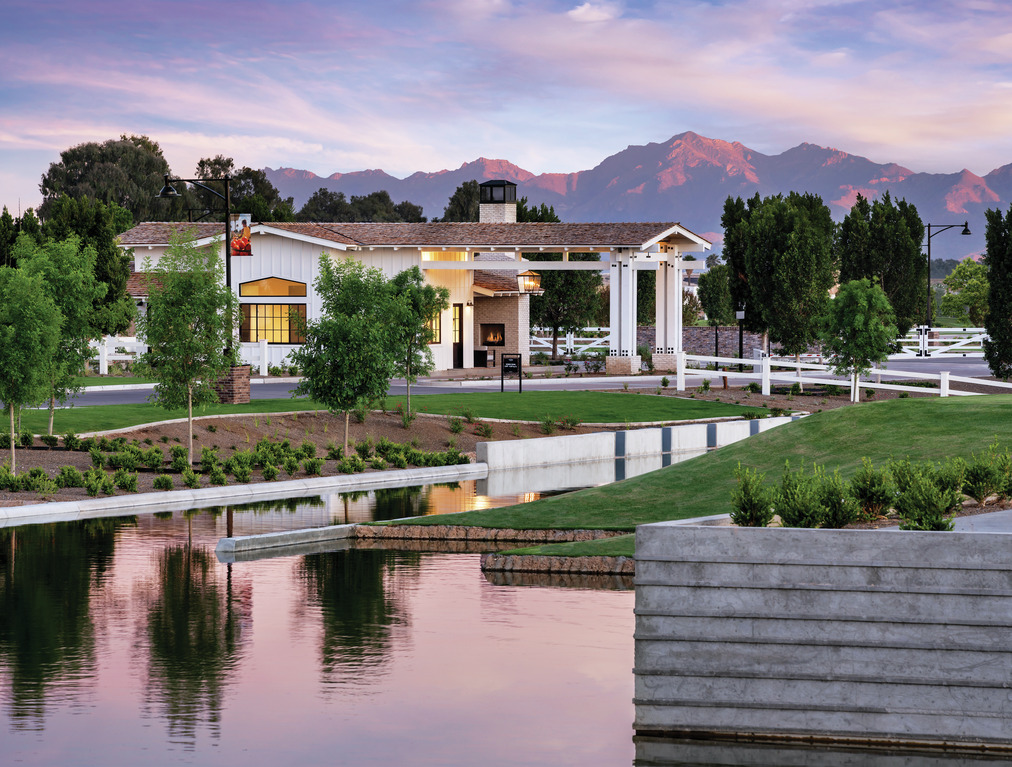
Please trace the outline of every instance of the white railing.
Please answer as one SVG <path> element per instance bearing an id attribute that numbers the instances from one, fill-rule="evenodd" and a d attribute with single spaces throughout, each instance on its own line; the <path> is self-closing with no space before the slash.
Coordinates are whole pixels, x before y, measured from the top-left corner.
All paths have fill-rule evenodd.
<path id="1" fill-rule="evenodd" d="M 139 354 L 144 353 L 147 349 L 146 345 L 138 341 L 137 337 L 123 336 L 106 336 L 101 339 L 89 341 L 89 345 L 94 351 L 98 361 L 99 375 L 108 375 L 109 362 L 134 362 Z"/>
<path id="2" fill-rule="evenodd" d="M 558 341 L 558 350 L 560 354 L 580 354 L 590 352 L 607 352 L 609 347 L 609 339 L 610 327 L 586 327 L 575 333 L 560 334 Z M 551 329 L 531 327 L 530 352 L 545 350 L 550 352 L 552 348 L 552 334 Z"/>
<path id="3" fill-rule="evenodd" d="M 761 377 L 762 394 L 769 396 L 773 381 L 818 385 L 835 382 L 832 371 L 828 365 L 778 360 L 765 356 L 760 359 L 742 361 L 738 358 L 725 358 L 679 353 L 676 357 L 676 390 L 685 391 L 685 376 L 690 366 L 717 366 L 714 375 L 730 379 L 741 378 L 754 379 L 757 375 Z M 978 393 L 951 389 L 949 384 L 958 383 L 981 385 L 1008 390 L 1012 389 L 1012 383 L 950 375 L 947 370 L 937 374 L 920 371 L 905 371 L 883 367 L 874 369 L 869 377 L 851 376 L 850 384 L 852 401 L 858 401 L 860 388 L 926 393 L 935 393 L 942 397 L 953 396 L 972 396 Z M 883 376 L 891 378 L 907 378 L 930 381 L 938 381 L 938 387 L 929 387 L 880 382 Z M 817 376 L 801 374 L 803 370 L 823 374 Z M 692 373 L 705 375 L 707 371 L 691 370 Z M 772 368 L 792 368 L 788 371 L 777 371 Z M 744 364 L 743 372 L 738 371 L 739 364 Z M 874 377 L 875 381 L 867 379 Z"/>
<path id="4" fill-rule="evenodd" d="M 987 337 L 985 328 L 943 328 L 920 326 L 909 331 L 907 335 L 900 339 L 901 351 L 890 356 L 891 360 L 913 357 L 983 357 L 983 340 Z"/>

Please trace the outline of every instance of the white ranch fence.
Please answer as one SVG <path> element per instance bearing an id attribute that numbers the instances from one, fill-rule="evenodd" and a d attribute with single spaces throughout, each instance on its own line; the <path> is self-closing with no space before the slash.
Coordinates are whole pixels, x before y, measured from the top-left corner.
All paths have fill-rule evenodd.
<path id="1" fill-rule="evenodd" d="M 575 333 L 559 334 L 558 349 L 560 354 L 572 355 L 593 352 L 607 352 L 609 348 L 609 341 L 610 327 L 586 327 Z M 552 349 L 552 329 L 537 327 L 531 327 L 530 352 L 545 351 L 550 353 Z"/>
<path id="2" fill-rule="evenodd" d="M 829 365 L 775 359 L 764 355 L 752 360 L 694 355 L 679 353 L 676 357 L 676 390 L 685 391 L 685 376 L 688 371 L 698 375 L 705 375 L 709 372 L 716 376 L 732 379 L 754 379 L 759 375 L 763 394 L 769 396 L 772 382 L 796 383 L 819 385 L 837 382 Z M 947 370 L 936 374 L 920 371 L 906 371 L 885 367 L 875 368 L 870 376 L 852 376 L 850 381 L 851 401 L 858 401 L 861 388 L 938 394 L 942 397 L 953 396 L 972 396 L 979 393 L 952 389 L 950 384 L 963 384 L 983 385 L 997 389 L 1012 390 L 1012 383 L 952 375 Z M 916 386 L 902 383 L 884 383 L 880 380 L 884 377 L 939 382 L 937 387 Z M 705 369 L 712 365 L 718 369 L 712 371 Z M 738 366 L 743 364 L 743 370 L 739 373 Z"/>
<path id="3" fill-rule="evenodd" d="M 134 362 L 138 356 L 147 350 L 147 346 L 139 341 L 135 336 L 106 336 L 99 340 L 93 340 L 88 344 L 94 352 L 97 359 L 100 375 L 108 375 L 110 362 Z"/>
<path id="4" fill-rule="evenodd" d="M 985 328 L 930 328 L 926 326 L 918 326 L 901 339 L 902 348 L 897 354 L 891 355 L 889 359 L 902 359 L 912 357 L 983 357 L 983 341 L 987 337 Z"/>

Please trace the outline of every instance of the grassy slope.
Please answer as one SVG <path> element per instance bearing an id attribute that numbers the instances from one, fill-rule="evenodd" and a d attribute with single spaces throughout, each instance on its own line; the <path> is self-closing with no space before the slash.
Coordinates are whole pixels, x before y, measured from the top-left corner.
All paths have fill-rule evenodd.
<path id="1" fill-rule="evenodd" d="M 765 412 L 760 408 L 749 408 L 744 405 L 698 401 L 686 398 L 663 397 L 632 392 L 615 393 L 592 391 L 557 391 L 499 392 L 485 393 L 434 394 L 413 397 L 413 408 L 423 412 L 453 415 L 458 415 L 468 408 L 482 418 L 539 421 L 548 416 L 557 419 L 571 415 L 586 423 L 607 423 L 673 421 L 741 415 L 744 411 Z M 404 397 L 389 397 L 386 406 L 391 409 L 403 401 Z"/>
<path id="2" fill-rule="evenodd" d="M 621 482 L 517 506 L 452 515 L 452 523 L 493 527 L 528 528 L 594 528 L 632 531 L 637 524 L 728 512 L 734 469 L 739 462 L 768 473 L 768 480 L 778 480 L 786 459 L 794 466 L 816 462 L 850 476 L 866 455 L 878 464 L 892 456 L 923 460 L 938 460 L 957 455 L 969 458 L 973 452 L 981 452 L 996 438 L 1003 444 L 1012 444 L 1012 395 L 995 395 L 986 397 L 893 400 L 834 410 L 808 417 L 686 462 Z M 633 555 L 633 544 L 632 536 L 608 541 L 538 548 L 544 553 L 576 555 L 594 553 Z M 449 523 L 448 516 L 436 516 L 414 521 L 425 524 Z"/>

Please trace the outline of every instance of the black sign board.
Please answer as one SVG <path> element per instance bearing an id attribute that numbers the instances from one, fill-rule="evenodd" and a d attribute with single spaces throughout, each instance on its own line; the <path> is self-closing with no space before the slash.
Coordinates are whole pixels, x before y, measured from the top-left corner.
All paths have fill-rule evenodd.
<path id="1" fill-rule="evenodd" d="M 522 367 L 520 354 L 501 354 L 500 359 L 501 383 L 501 392 L 504 392 L 504 382 L 506 374 L 518 376 L 519 391 L 522 393 Z"/>

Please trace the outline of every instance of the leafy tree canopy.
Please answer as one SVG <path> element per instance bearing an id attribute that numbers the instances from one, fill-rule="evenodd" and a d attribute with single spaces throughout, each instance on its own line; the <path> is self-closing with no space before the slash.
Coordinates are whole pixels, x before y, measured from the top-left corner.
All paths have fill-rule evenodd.
<path id="1" fill-rule="evenodd" d="M 882 197 L 870 203 L 861 194 L 840 226 L 836 244 L 836 248 L 840 261 L 840 282 L 846 282 L 854 279 L 867 278 L 874 281 L 883 289 L 895 313 L 898 332 L 903 335 L 922 317 L 927 287 L 928 266 L 920 251 L 924 227 L 915 207 L 904 200 L 894 203 L 887 191 Z"/>
<path id="2" fill-rule="evenodd" d="M 865 374 L 870 370 L 872 363 L 886 360 L 892 343 L 896 336 L 893 311 L 882 289 L 876 284 L 867 279 L 859 279 L 841 285 L 834 300 L 829 303 L 823 322 L 822 336 L 823 348 L 828 352 L 831 364 L 838 375 L 848 375 L 852 377 L 852 397 L 857 375 Z"/>
<path id="3" fill-rule="evenodd" d="M 321 186 L 307 201 L 295 216 L 295 220 L 311 222 L 346 222 L 413 223 L 425 221 L 421 206 L 405 201 L 395 204 L 387 191 L 383 190 L 360 196 L 352 196 L 349 201 L 343 192 L 333 192 Z"/>
<path id="4" fill-rule="evenodd" d="M 229 195 L 232 212 L 249 213 L 253 221 L 268 222 L 295 221 L 294 198 L 282 198 L 279 192 L 269 180 L 263 170 L 256 170 L 246 166 L 236 170 L 234 159 L 218 155 L 213 158 L 202 158 L 196 166 L 195 177 L 204 180 L 205 184 L 223 195 L 225 184 L 211 180 L 231 176 Z M 199 204 L 210 211 L 215 211 L 211 220 L 223 220 L 224 212 L 221 200 L 204 190 L 194 186 L 190 191 Z"/>
<path id="5" fill-rule="evenodd" d="M 96 257 L 91 261 L 96 279 L 108 288 L 93 299 L 95 335 L 111 335 L 123 332 L 128 328 L 136 313 L 134 303 L 125 290 L 130 273 L 131 256 L 120 249 L 116 244 L 117 226 L 123 224 L 125 211 L 114 202 L 107 205 L 89 197 L 73 198 L 65 193 L 51 201 L 42 229 L 44 236 L 52 241 L 59 242 L 75 236 L 79 239 L 81 248 L 92 248 Z"/>
<path id="6" fill-rule="evenodd" d="M 479 222 L 479 211 L 480 207 L 479 196 L 479 185 L 477 180 L 470 180 L 462 183 L 454 192 L 449 199 L 444 211 L 441 221 L 446 222 Z"/>
<path id="7" fill-rule="evenodd" d="M 411 413 L 410 388 L 420 374 L 426 374 L 432 371 L 434 363 L 429 344 L 433 340 L 432 319 L 449 307 L 450 291 L 445 287 L 426 284 L 421 270 L 416 266 L 397 274 L 390 282 L 390 289 L 393 299 L 393 313 L 389 319 L 393 326 L 394 341 L 393 352 L 396 363 L 396 374 L 406 379 L 407 394 L 406 399 L 407 413 Z"/>
<path id="8" fill-rule="evenodd" d="M 973 327 L 983 327 L 988 313 L 988 267 L 968 258 L 960 262 L 956 268 L 945 278 L 946 293 L 942 298 L 941 311 L 945 316 L 966 319 Z"/>
<path id="9" fill-rule="evenodd" d="M 164 175 L 171 171 L 158 144 L 146 136 L 123 136 L 118 139 L 80 144 L 63 151 L 59 162 L 53 163 L 42 177 L 40 189 L 44 199 L 39 212 L 43 219 L 48 218 L 52 204 L 63 194 L 75 199 L 89 197 L 107 204 L 115 203 L 130 212 L 134 222 L 147 221 L 170 221 L 183 219 L 184 204 L 179 201 L 156 200 L 156 196 L 164 185 Z"/>
<path id="10" fill-rule="evenodd" d="M 708 271 L 699 275 L 698 284 L 698 295 L 702 308 L 706 315 L 708 323 L 713 326 L 730 325 L 735 322 L 735 311 L 732 303 L 730 289 L 730 267 L 725 264 L 717 264 L 709 267 Z"/>

